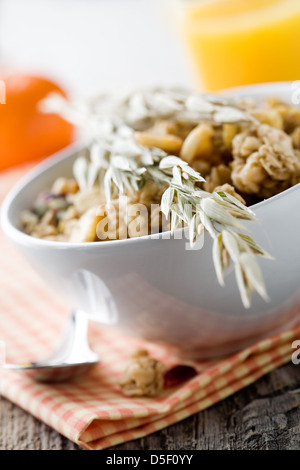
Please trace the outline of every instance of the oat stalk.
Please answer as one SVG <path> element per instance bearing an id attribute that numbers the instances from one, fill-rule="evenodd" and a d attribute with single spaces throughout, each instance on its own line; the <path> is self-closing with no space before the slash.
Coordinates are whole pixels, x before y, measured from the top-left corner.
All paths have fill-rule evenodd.
<path id="1" fill-rule="evenodd" d="M 120 129 L 116 129 L 115 142 L 95 143 L 91 146 L 91 157 L 89 161 L 81 157 L 74 163 L 74 175 L 83 190 L 96 184 L 103 188 L 107 201 L 118 195 L 123 195 L 140 190 L 149 180 L 166 187 L 161 200 L 161 210 L 166 218 L 171 217 L 171 229 L 172 233 L 183 224 L 189 227 L 189 237 L 191 245 L 194 246 L 205 228 L 213 239 L 213 260 L 219 284 L 224 285 L 224 273 L 231 259 L 234 266 L 236 278 L 243 304 L 247 309 L 250 305 L 251 292 L 256 291 L 266 300 L 268 300 L 265 286 L 256 257 L 271 258 L 269 254 L 253 240 L 242 223 L 242 220 L 255 221 L 256 217 L 253 212 L 238 200 L 226 192 L 220 191 L 212 193 L 201 190 L 196 184 L 204 182 L 203 178 L 185 162 L 176 156 L 168 156 L 163 151 L 156 149 L 151 149 L 138 145 L 126 136 L 120 144 Z M 116 149 L 123 150 L 122 155 L 115 153 Z M 125 152 L 126 144 L 130 144 Z"/>
<path id="2" fill-rule="evenodd" d="M 67 120 L 85 129 L 97 139 L 103 132 L 103 123 L 107 123 L 105 131 L 109 130 L 107 124 L 112 121 L 119 124 L 123 123 L 135 130 L 142 130 L 149 127 L 157 120 L 165 119 L 187 124 L 197 124 L 202 121 L 218 125 L 227 123 L 238 124 L 245 126 L 257 123 L 256 119 L 238 102 L 228 97 L 215 94 L 192 93 L 187 89 L 167 88 L 148 88 L 139 90 L 109 93 L 105 93 L 96 98 L 83 102 L 69 102 L 59 94 L 52 93 L 40 103 L 40 107 L 45 112 L 56 112 L 60 114 Z"/>
<path id="3" fill-rule="evenodd" d="M 251 236 L 242 232 L 246 230 L 240 220 L 254 221 L 256 218 L 253 212 L 234 197 L 222 191 L 211 193 L 197 189 L 194 183 L 204 181 L 201 176 L 192 170 L 181 162 L 176 162 L 174 157 L 165 157 L 160 162 L 158 167 L 149 168 L 148 172 L 158 183 L 160 179 L 165 182 L 165 176 L 168 175 L 168 187 L 162 196 L 161 209 L 166 217 L 171 216 L 171 228 L 172 232 L 183 223 L 189 227 L 189 240 L 193 247 L 205 228 L 213 239 L 213 260 L 219 284 L 224 286 L 224 272 L 231 260 L 234 266 L 236 278 L 242 301 L 246 309 L 250 306 L 251 293 L 256 290 L 264 300 L 269 301 L 262 275 L 256 257 L 272 258 L 269 254 L 253 240 Z M 167 169 L 173 171 L 166 172 Z"/>

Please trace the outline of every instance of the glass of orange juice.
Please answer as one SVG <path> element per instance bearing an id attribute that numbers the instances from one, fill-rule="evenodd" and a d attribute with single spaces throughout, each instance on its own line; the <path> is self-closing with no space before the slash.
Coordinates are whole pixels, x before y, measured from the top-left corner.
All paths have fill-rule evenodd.
<path id="1" fill-rule="evenodd" d="M 213 91 L 230 87 L 254 83 L 293 80 L 300 79 L 300 0 L 180 0 L 180 19 L 183 35 L 194 64 L 198 84 L 202 90 Z"/>

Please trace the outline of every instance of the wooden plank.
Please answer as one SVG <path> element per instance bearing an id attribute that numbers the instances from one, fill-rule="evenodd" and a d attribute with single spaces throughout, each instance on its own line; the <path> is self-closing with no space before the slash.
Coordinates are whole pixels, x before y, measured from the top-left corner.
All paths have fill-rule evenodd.
<path id="1" fill-rule="evenodd" d="M 143 439 L 130 442 L 114 448 L 130 450 L 142 449 L 157 450 L 224 450 L 267 449 L 300 450 L 300 366 L 289 364 L 278 369 L 233 396 L 194 416 Z M 79 447 L 46 425 L 40 422 L 16 406 L 2 398 L 1 405 L 0 436 L 0 450 L 81 450 Z"/>

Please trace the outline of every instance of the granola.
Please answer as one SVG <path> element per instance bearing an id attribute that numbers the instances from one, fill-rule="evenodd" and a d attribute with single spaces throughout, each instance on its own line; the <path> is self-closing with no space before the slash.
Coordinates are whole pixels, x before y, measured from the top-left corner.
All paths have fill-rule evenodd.
<path id="1" fill-rule="evenodd" d="M 163 390 L 164 384 L 164 376 L 165 368 L 164 364 L 156 359 L 152 358 L 146 350 L 138 350 L 132 355 L 131 360 L 125 370 L 122 378 L 120 382 L 120 386 L 124 394 L 128 396 L 146 396 L 150 397 L 157 396 Z"/>
<path id="2" fill-rule="evenodd" d="M 142 96 L 138 93 L 123 103 L 124 125 L 120 127 L 123 139 L 114 150 L 116 167 L 122 164 L 122 154 L 131 158 L 125 176 L 125 201 L 115 194 L 108 203 L 105 193 L 108 189 L 108 180 L 103 177 L 104 186 L 98 185 L 99 170 L 105 161 L 105 151 L 91 150 L 92 171 L 88 178 L 89 184 L 77 174 L 87 175 L 84 159 L 79 162 L 75 178 L 66 178 L 59 175 L 50 188 L 39 195 L 30 209 L 23 212 L 20 223 L 27 234 L 43 239 L 72 242 L 87 242 L 119 239 L 150 234 L 169 229 L 160 207 L 162 195 L 167 187 L 154 179 L 141 186 L 139 176 L 130 176 L 136 168 L 135 159 L 145 158 L 151 161 L 155 153 L 173 155 L 186 162 L 206 180 L 196 185 L 207 192 L 224 191 L 245 203 L 250 204 L 272 196 L 300 182 L 300 109 L 273 97 L 258 103 L 251 99 L 242 99 L 234 109 L 222 98 L 208 95 L 206 100 L 196 95 L 174 90 L 164 91 L 160 89 Z M 151 149 L 152 155 L 138 156 L 140 147 Z M 107 136 L 112 130 L 112 123 L 103 126 L 103 135 Z M 110 174 L 111 180 L 118 183 L 118 176 L 116 172 Z M 108 148 L 114 145 L 108 140 Z"/>

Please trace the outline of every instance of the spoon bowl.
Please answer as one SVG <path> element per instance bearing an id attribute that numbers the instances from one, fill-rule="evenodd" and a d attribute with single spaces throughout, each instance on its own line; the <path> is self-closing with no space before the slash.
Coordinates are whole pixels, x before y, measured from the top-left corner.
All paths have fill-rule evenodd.
<path id="1" fill-rule="evenodd" d="M 72 314 L 64 334 L 57 348 L 48 356 L 39 361 L 32 361 L 21 363 L 6 363 L 2 365 L 3 369 L 10 370 L 21 371 L 30 377 L 38 381 L 49 382 L 60 382 L 69 380 L 85 373 L 98 364 L 100 360 L 98 355 L 90 349 L 88 342 L 88 315 L 84 312 L 80 310 L 75 310 Z"/>

